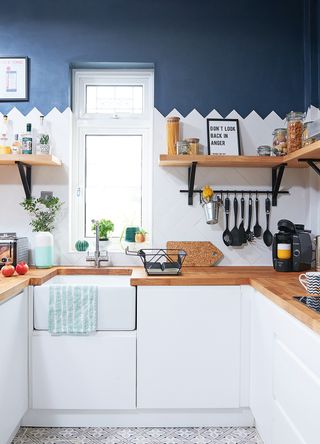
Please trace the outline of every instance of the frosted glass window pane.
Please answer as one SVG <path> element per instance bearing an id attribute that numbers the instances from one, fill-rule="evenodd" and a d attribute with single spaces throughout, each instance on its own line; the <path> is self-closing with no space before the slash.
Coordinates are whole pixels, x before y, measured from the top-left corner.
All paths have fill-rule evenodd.
<path id="1" fill-rule="evenodd" d="M 95 86 L 87 86 L 86 91 L 86 113 L 97 113 L 118 114 L 122 113 L 131 114 L 141 114 L 143 111 L 143 86 L 139 85 L 130 85 L 126 86 L 110 85 L 105 86 L 101 85 Z"/>
<path id="2" fill-rule="evenodd" d="M 141 167 L 142 161 L 142 136 L 138 135 L 87 135 L 86 140 L 86 160 L 85 219 L 86 223 L 85 232 L 86 237 L 94 236 L 91 230 L 91 219 L 111 219 L 116 227 L 112 237 L 120 237 L 124 227 L 129 225 L 136 226 L 142 226 L 142 194 L 141 190 L 142 182 L 142 171 Z"/>

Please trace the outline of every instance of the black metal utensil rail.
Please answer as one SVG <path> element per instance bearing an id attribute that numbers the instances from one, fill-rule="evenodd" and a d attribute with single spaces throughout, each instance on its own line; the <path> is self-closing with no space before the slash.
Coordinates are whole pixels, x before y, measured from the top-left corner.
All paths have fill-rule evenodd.
<path id="1" fill-rule="evenodd" d="M 222 200 L 223 200 L 222 196 L 231 194 L 238 195 L 245 195 L 243 194 L 252 195 L 256 195 L 260 194 L 271 195 L 274 193 L 271 189 L 267 190 L 251 190 L 245 189 L 247 190 L 240 189 L 234 190 L 236 189 L 226 189 L 220 190 L 214 189 L 214 192 L 216 195 L 220 195 Z M 200 204 L 202 201 L 201 199 L 202 189 L 195 189 L 197 190 L 193 190 L 193 193 L 199 194 L 200 196 Z M 277 194 L 290 194 L 289 191 L 278 191 Z M 189 190 L 180 190 L 180 193 L 189 193 Z"/>

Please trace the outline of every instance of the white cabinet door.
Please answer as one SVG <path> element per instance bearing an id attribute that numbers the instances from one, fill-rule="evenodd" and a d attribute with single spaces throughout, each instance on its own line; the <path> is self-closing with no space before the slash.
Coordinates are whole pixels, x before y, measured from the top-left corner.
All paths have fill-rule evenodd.
<path id="1" fill-rule="evenodd" d="M 274 304 L 258 292 L 254 291 L 252 295 L 251 314 L 251 361 L 250 406 L 255 419 L 257 428 L 265 444 L 271 444 L 272 440 L 272 407 L 273 403 L 272 394 L 272 366 L 273 354 L 272 350 L 273 346 L 273 326 L 274 312 L 275 308 Z"/>
<path id="2" fill-rule="evenodd" d="M 46 332 L 34 333 L 32 340 L 32 408 L 37 409 L 130 409 L 135 408 L 136 378 L 136 337 L 135 332 L 101 332 L 87 337 L 83 336 L 51 336 Z"/>
<path id="3" fill-rule="evenodd" d="M 283 430 L 286 430 L 287 436 L 296 438 L 286 442 L 318 444 L 320 440 L 319 435 L 320 389 L 320 336 L 280 309 L 278 309 L 275 318 L 274 338 L 273 385 L 274 407 L 273 411 L 274 421 L 274 444 L 282 444 Z"/>
<path id="4" fill-rule="evenodd" d="M 19 424 L 28 407 L 28 298 L 26 290 L 0 306 L 0 444 L 6 444 L 10 438 L 15 429 Z"/>
<path id="5" fill-rule="evenodd" d="M 139 408 L 238 408 L 240 401 L 240 287 L 230 286 L 189 286 L 166 287 L 138 287 L 137 294 L 138 308 L 137 331 L 137 404 Z"/>

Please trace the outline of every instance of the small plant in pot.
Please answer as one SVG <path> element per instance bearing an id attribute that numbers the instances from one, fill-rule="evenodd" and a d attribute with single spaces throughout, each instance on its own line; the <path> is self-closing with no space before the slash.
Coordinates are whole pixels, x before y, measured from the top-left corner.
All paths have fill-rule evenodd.
<path id="1" fill-rule="evenodd" d="M 102 241 L 107 241 L 109 240 L 109 236 L 114 230 L 114 225 L 112 221 L 110 220 L 105 219 L 101 219 L 98 221 L 99 225 L 99 240 Z M 95 224 L 93 224 L 92 227 L 92 232 L 95 233 Z"/>
<path id="2" fill-rule="evenodd" d="M 51 233 L 54 229 L 54 225 L 57 214 L 63 204 L 58 197 L 52 196 L 47 196 L 49 197 L 28 198 L 21 202 L 21 206 L 30 214 L 32 219 L 30 223 L 32 227 L 32 231 L 36 233 L 34 241 L 34 261 L 37 268 L 49 268 L 53 266 L 53 237 Z"/>
<path id="3" fill-rule="evenodd" d="M 145 242 L 146 238 L 146 236 L 147 232 L 142 228 L 140 228 L 135 234 L 135 242 L 137 243 L 141 243 Z"/>

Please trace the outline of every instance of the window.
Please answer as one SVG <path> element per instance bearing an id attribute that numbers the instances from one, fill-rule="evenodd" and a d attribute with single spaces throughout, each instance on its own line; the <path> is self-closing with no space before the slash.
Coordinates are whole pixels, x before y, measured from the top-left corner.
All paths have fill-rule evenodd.
<path id="1" fill-rule="evenodd" d="M 71 248 L 78 239 L 93 237 L 91 219 L 111 219 L 115 227 L 112 237 L 112 247 L 116 249 L 125 226 L 141 226 L 151 233 L 151 192 L 152 146 L 153 84 L 153 72 L 149 70 L 79 70 L 73 70 L 73 104 L 74 132 L 72 166 L 72 179 Z"/>

